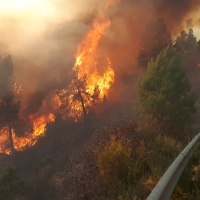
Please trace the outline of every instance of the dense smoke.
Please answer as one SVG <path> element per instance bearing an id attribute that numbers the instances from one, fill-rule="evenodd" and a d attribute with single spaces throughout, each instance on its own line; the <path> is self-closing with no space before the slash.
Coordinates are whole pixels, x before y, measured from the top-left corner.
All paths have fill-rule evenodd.
<path id="1" fill-rule="evenodd" d="M 33 114 L 38 111 L 42 104 L 42 101 L 48 97 L 53 90 L 65 88 L 69 83 L 69 72 L 74 63 L 74 57 L 77 48 L 83 38 L 92 25 L 97 15 L 103 8 L 105 1 L 90 0 L 61 1 L 52 0 L 43 5 L 38 3 L 39 8 L 26 10 L 25 6 L 15 11 L 11 9 L 3 12 L 0 15 L 1 22 L 0 25 L 0 54 L 4 56 L 8 54 L 12 56 L 16 80 L 23 87 L 22 106 L 26 107 L 25 111 L 29 114 Z M 173 38 L 177 36 L 184 28 L 194 28 L 199 26 L 198 11 L 200 4 L 200 0 L 152 0 L 148 1 L 144 0 L 123 0 L 109 8 L 108 15 L 111 20 L 111 26 L 106 30 L 106 34 L 100 42 L 98 52 L 110 56 L 112 67 L 115 71 L 115 84 L 111 90 L 109 98 L 118 100 L 129 101 L 131 96 L 134 97 L 135 93 L 134 88 L 135 81 L 139 73 L 143 70 L 138 63 L 141 41 L 141 36 L 145 29 L 146 24 L 151 20 L 155 20 L 158 18 L 163 18 L 167 28 Z"/>

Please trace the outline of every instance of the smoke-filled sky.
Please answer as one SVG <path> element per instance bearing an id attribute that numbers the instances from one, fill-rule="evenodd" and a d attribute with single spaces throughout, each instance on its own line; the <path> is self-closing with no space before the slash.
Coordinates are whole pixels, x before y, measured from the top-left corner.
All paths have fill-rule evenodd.
<path id="1" fill-rule="evenodd" d="M 47 93 L 55 88 L 59 88 L 61 83 L 64 84 L 68 76 L 69 69 L 73 67 L 75 53 L 78 46 L 85 35 L 92 25 L 93 21 L 97 15 L 103 8 L 106 0 L 44 0 L 0 0 L 0 54 L 3 55 L 11 54 L 15 67 L 16 78 L 25 90 L 26 95 L 37 95 L 38 89 L 40 93 Z M 102 49 L 111 56 L 111 62 L 114 69 L 119 74 L 124 72 L 133 74 L 136 69 L 135 65 L 137 57 L 140 38 L 146 24 L 150 19 L 154 19 L 160 17 L 164 19 L 171 34 L 175 37 L 185 28 L 194 28 L 196 36 L 200 39 L 200 0 L 122 0 L 108 9 L 108 15 L 111 20 L 111 26 L 106 30 L 106 34 L 100 43 L 99 48 Z M 190 18 L 194 20 L 189 24 L 185 22 Z"/>

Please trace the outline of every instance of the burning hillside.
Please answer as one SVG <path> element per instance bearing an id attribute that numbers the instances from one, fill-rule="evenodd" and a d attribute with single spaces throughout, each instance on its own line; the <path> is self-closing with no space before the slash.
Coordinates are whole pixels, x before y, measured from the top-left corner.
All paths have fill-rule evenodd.
<path id="1" fill-rule="evenodd" d="M 13 151 L 21 151 L 28 147 L 32 146 L 36 143 L 39 138 L 44 136 L 46 129 L 46 124 L 55 120 L 55 115 L 60 112 L 59 108 L 66 104 L 61 112 L 62 116 L 65 118 L 74 118 L 76 121 L 86 115 L 87 115 L 88 111 L 92 104 L 95 100 L 102 99 L 107 93 L 111 85 L 114 81 L 114 71 L 111 67 L 111 63 L 105 52 L 105 58 L 107 62 L 106 66 L 104 66 L 101 74 L 97 67 L 99 54 L 98 56 L 97 51 L 97 47 L 102 36 L 105 35 L 105 29 L 110 26 L 110 20 L 106 15 L 108 7 L 115 2 L 113 1 L 108 1 L 105 6 L 102 13 L 97 16 L 91 29 L 78 47 L 74 66 L 72 69 L 75 74 L 75 78 L 73 75 L 69 88 L 58 91 L 51 96 L 52 100 L 51 102 L 51 106 L 47 105 L 47 101 L 43 101 L 41 107 L 38 111 L 38 113 L 32 114 L 28 116 L 28 123 L 32 128 L 32 132 L 25 131 L 24 136 L 17 136 L 14 130 L 10 121 L 8 121 L 8 125 L 4 126 L 1 130 L 0 135 L 2 136 L 0 142 L 1 144 L 0 153 L 4 153 L 9 154 Z M 10 103 L 4 103 L 9 107 L 11 107 L 13 102 L 8 102 Z M 52 107 L 53 113 L 48 112 L 52 109 L 46 108 L 47 107 Z M 10 113 L 8 118 L 11 118 Z M 82 79 L 84 82 L 83 84 Z M 9 85 L 8 88 L 9 91 Z"/>
<path id="2" fill-rule="evenodd" d="M 90 0 L 85 0 L 81 3 L 83 12 L 78 12 L 76 4 L 61 1 L 57 3 L 52 1 L 51 5 L 45 1 L 41 4 L 35 4 L 31 1 L 25 5 L 15 0 L 13 5 L 18 12 L 1 13 L 5 20 L 0 26 L 0 32 L 4 37 L 0 39 L 1 67 L 0 91 L 1 105 L 5 110 L 1 114 L 2 123 L 0 133 L 0 153 L 10 154 L 12 150 L 21 151 L 36 144 L 39 138 L 44 137 L 47 124 L 55 121 L 57 115 L 61 115 L 65 119 L 71 118 L 75 121 L 81 120 L 97 105 L 109 96 L 110 100 L 129 102 L 135 92 L 133 88 L 138 74 L 145 69 L 141 67 L 141 60 L 147 61 L 158 53 L 164 46 L 171 45 L 172 39 L 176 37 L 185 26 L 197 27 L 199 22 L 196 13 L 199 3 L 195 0 L 158 1 L 152 0 L 148 1 L 112 0 L 96 1 Z M 16 97 L 12 90 L 14 86 L 15 77 L 24 90 L 20 97 Z M 40 5 L 40 12 L 34 21 L 27 11 L 33 12 L 30 5 Z M 12 61 L 7 58 L 3 59 L 5 54 L 11 54 L 15 65 L 14 71 Z M 68 4 L 72 5 L 69 14 L 65 16 Z M 0 3 L 0 7 L 8 9 L 9 5 Z M 199 66 L 199 60 L 195 58 L 194 66 Z M 31 31 L 29 24 L 33 23 L 34 30 Z M 20 132 L 15 126 L 21 123 Z"/>

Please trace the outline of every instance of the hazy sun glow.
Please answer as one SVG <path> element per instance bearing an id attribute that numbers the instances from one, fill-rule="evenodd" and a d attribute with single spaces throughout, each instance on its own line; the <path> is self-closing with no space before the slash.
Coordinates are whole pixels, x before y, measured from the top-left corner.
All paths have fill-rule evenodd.
<path id="1" fill-rule="evenodd" d="M 50 4 L 45 0 L 5 0 L 0 0 L 0 9 L 1 13 L 13 14 L 21 12 L 19 13 L 21 13 L 29 11 L 36 11 L 37 9 L 37 12 L 44 13 L 44 14 L 48 11 Z"/>
<path id="2" fill-rule="evenodd" d="M 63 9 L 63 10 L 57 7 L 56 4 L 58 1 L 52 0 L 0 0 L 0 18 L 8 18 L 10 17 L 16 19 L 14 20 L 26 21 L 30 20 L 29 24 L 31 23 L 35 23 L 36 21 L 40 23 L 45 22 L 52 22 L 52 23 L 63 20 L 63 19 L 68 20 L 72 19 L 73 12 L 75 12 L 74 9 L 67 9 L 69 8 Z"/>
<path id="3" fill-rule="evenodd" d="M 13 0 L 13 5 L 17 7 L 18 8 L 25 8 L 29 7 L 30 9 L 30 5 L 32 7 L 37 7 L 42 5 L 43 3 L 44 5 L 44 0 L 42 1 L 43 0 L 38 1 L 32 0 Z"/>
<path id="4" fill-rule="evenodd" d="M 42 40 L 43 34 L 47 28 L 58 23 L 69 21 L 72 19 L 72 15 L 73 9 L 62 9 L 56 4 L 61 1 L 59 0 L 5 0 L 0 0 L 0 35 L 4 37 L 4 42 L 12 46 L 9 53 L 14 54 L 22 50 L 19 49 L 27 49 L 27 46 L 31 46 L 32 42 L 36 43 L 35 41 L 39 39 Z"/>

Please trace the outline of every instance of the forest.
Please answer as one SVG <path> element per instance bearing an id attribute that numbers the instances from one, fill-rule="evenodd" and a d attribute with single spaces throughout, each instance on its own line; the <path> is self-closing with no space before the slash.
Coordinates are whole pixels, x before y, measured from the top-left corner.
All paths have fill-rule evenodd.
<path id="1" fill-rule="evenodd" d="M 87 5 L 83 5 L 83 12 L 71 21 L 64 21 L 60 19 L 47 26 L 39 39 L 39 32 L 26 43 L 21 38 L 21 34 L 31 34 L 23 28 L 16 40 L 10 41 L 13 33 L 8 33 L 7 28 L 16 29 L 16 36 L 19 27 L 11 23 L 18 23 L 17 13 L 14 22 L 10 19 L 5 22 L 5 14 L 0 14 L 3 23 L 9 23 L 4 26 L 0 24 L 0 33 L 3 33 L 0 42 L 0 200 L 142 200 L 146 199 L 170 165 L 193 138 L 199 133 L 200 127 L 200 35 L 198 31 L 200 27 L 199 11 L 200 3 L 194 0 L 174 1 L 167 0 L 161 1 L 105 0 L 100 3 L 84 0 Z M 193 153 L 176 186 L 170 199 L 175 200 L 183 199 L 190 200 L 200 200 L 200 148 Z M 66 4 L 55 4 L 61 10 Z M 20 44 L 28 49 L 18 51 Z"/>

